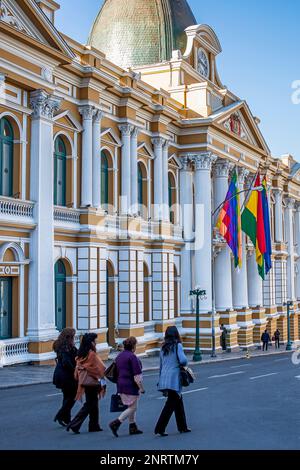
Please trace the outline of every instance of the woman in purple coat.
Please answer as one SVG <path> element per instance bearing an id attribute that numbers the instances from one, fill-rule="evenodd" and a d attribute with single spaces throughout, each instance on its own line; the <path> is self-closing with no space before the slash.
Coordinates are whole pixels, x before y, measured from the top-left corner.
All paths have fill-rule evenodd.
<path id="1" fill-rule="evenodd" d="M 140 395 L 145 393 L 142 380 L 142 364 L 135 354 L 137 342 L 136 338 L 130 337 L 123 342 L 124 347 L 124 351 L 120 353 L 116 360 L 117 372 L 117 392 L 121 397 L 122 403 L 128 407 L 119 417 L 118 419 L 110 423 L 109 425 L 114 435 L 118 438 L 118 434 L 117 432 L 122 423 L 128 418 L 129 422 L 129 434 L 132 435 L 142 434 L 142 431 L 137 428 L 136 419 L 137 406 Z"/>

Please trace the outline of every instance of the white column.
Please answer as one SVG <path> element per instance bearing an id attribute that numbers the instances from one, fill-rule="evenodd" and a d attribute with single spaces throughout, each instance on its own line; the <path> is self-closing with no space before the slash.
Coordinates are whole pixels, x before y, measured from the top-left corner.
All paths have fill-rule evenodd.
<path id="1" fill-rule="evenodd" d="M 232 278 L 233 300 L 233 308 L 236 309 L 248 308 L 248 300 L 247 277 L 247 268 L 246 245 L 246 237 L 244 233 L 242 235 L 242 267 L 239 269 L 235 269 L 234 262 L 232 266 Z M 239 182 L 238 185 L 239 191 L 243 191 L 245 187 L 245 180 L 249 173 L 249 171 L 243 168 L 239 168 L 238 173 Z M 245 193 L 240 193 L 240 205 L 242 209 L 244 203 L 245 197 Z"/>
<path id="2" fill-rule="evenodd" d="M 181 313 L 191 313 L 191 302 L 189 298 L 189 295 L 192 288 L 192 269 L 191 260 L 193 233 L 193 177 L 192 170 L 188 157 L 181 158 L 182 167 L 180 174 L 180 200 L 184 238 L 185 245 L 181 252 L 181 268 L 182 272 L 181 293 L 181 302 L 180 309 Z"/>
<path id="3" fill-rule="evenodd" d="M 285 222 L 287 237 L 288 252 L 287 265 L 287 292 L 288 300 L 294 301 L 296 300 L 295 287 L 295 261 L 294 238 L 293 216 L 295 205 L 295 200 L 291 198 L 287 198 L 285 202 L 286 202 L 285 216 Z"/>
<path id="4" fill-rule="evenodd" d="M 79 111 L 83 118 L 82 148 L 82 177 L 81 200 L 81 207 L 88 207 L 93 205 L 93 187 L 92 183 L 93 179 L 93 118 L 95 111 L 94 106 L 84 106 L 79 108 Z"/>
<path id="5" fill-rule="evenodd" d="M 219 311 L 233 310 L 232 287 L 231 253 L 228 245 L 224 243 L 215 259 L 214 268 L 215 294 L 216 310 Z M 229 172 L 232 165 L 228 161 L 219 159 L 214 168 L 214 205 L 216 209 L 225 199 L 228 190 Z M 218 216 L 216 213 L 216 220 Z"/>
<path id="6" fill-rule="evenodd" d="M 137 163 L 138 157 L 137 147 L 138 143 L 138 135 L 139 129 L 136 127 L 134 127 L 132 132 L 131 139 L 131 208 L 130 212 L 135 216 L 138 212 L 138 161 Z"/>
<path id="7" fill-rule="evenodd" d="M 133 130 L 133 126 L 127 124 L 119 126 L 122 136 L 122 143 L 121 172 L 122 176 L 121 183 L 121 213 L 124 215 L 128 214 L 131 206 L 131 161 L 130 157 L 131 145 L 131 134 Z"/>
<path id="8" fill-rule="evenodd" d="M 296 269 L 296 298 L 299 302 L 300 298 L 300 204 L 296 203 L 295 221 L 296 241 L 297 254 Z"/>
<path id="9" fill-rule="evenodd" d="M 279 243 L 283 242 L 283 219 L 282 198 L 282 190 L 278 189 L 273 189 L 273 193 L 275 197 L 275 242 L 279 242 Z"/>
<path id="10" fill-rule="evenodd" d="M 93 207 L 98 209 L 101 205 L 101 127 L 102 111 L 96 109 L 93 119 L 93 163 L 92 168 L 93 178 L 92 182 L 93 192 Z"/>
<path id="11" fill-rule="evenodd" d="M 1 73 L 0 74 L 0 99 L 4 99 L 4 95 L 5 81 L 5 75 Z"/>
<path id="12" fill-rule="evenodd" d="M 258 272 L 258 266 L 256 260 L 256 253 L 253 249 L 248 252 L 247 268 L 248 282 L 248 294 L 249 306 L 253 308 L 259 307 L 263 307 L 263 288 L 262 279 Z"/>
<path id="13" fill-rule="evenodd" d="M 154 148 L 155 159 L 154 162 L 154 219 L 157 221 L 162 220 L 163 216 L 162 212 L 163 194 L 163 178 L 162 171 L 163 165 L 162 167 L 163 153 L 163 147 L 165 140 L 161 138 L 153 138 L 152 141 Z"/>
<path id="14" fill-rule="evenodd" d="M 31 200 L 36 201 L 34 213 L 35 221 L 37 225 L 31 236 L 30 245 L 30 257 L 31 261 L 29 272 L 29 299 L 28 328 L 27 335 L 34 341 L 51 339 L 56 336 L 54 298 L 54 270 L 53 249 L 54 233 L 53 210 L 53 113 L 59 109 L 61 100 L 40 89 L 31 93 L 31 105 L 33 109 L 31 131 L 31 156 L 30 161 L 31 167 L 30 196 Z"/>
<path id="15" fill-rule="evenodd" d="M 73 324 L 73 328 L 77 329 L 77 283 L 78 279 L 77 276 L 71 278 L 72 286 L 72 300 L 73 306 L 72 304 L 73 309 L 72 314 Z"/>
<path id="16" fill-rule="evenodd" d="M 27 162 L 27 141 L 28 143 L 27 134 L 27 128 L 28 116 L 24 112 L 23 117 L 23 127 L 21 139 L 22 145 L 22 157 L 21 174 L 21 197 L 24 201 L 26 198 L 26 191 L 27 187 L 26 184 Z"/>
<path id="17" fill-rule="evenodd" d="M 169 142 L 165 141 L 163 148 L 162 165 L 163 190 L 163 219 L 166 223 L 170 221 L 169 198 L 169 183 L 168 172 L 169 146 Z"/>
<path id="18" fill-rule="evenodd" d="M 78 161 L 78 134 L 76 131 L 74 134 L 74 145 L 73 164 L 73 200 L 74 208 L 78 208 L 77 185 L 77 181 Z"/>
<path id="19" fill-rule="evenodd" d="M 195 167 L 194 183 L 195 187 L 195 229 L 194 272 L 194 283 L 193 287 L 198 286 L 206 291 L 208 299 L 201 301 L 201 313 L 207 313 L 212 311 L 212 229 L 211 222 L 212 202 L 211 171 L 215 157 L 209 152 L 193 156 Z"/>
<path id="20" fill-rule="evenodd" d="M 25 277 L 24 272 L 25 270 L 24 265 L 20 265 L 19 289 L 19 305 L 20 310 L 19 327 L 19 337 L 22 338 L 25 336 L 25 317 L 24 313 L 25 289 Z"/>

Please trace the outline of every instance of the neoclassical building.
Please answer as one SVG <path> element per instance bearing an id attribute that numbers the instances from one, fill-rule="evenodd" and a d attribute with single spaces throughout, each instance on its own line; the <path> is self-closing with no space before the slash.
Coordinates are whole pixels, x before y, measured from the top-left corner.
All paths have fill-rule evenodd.
<path id="1" fill-rule="evenodd" d="M 217 351 L 220 347 L 220 324 L 226 324 L 230 350 L 259 346 L 261 333 L 267 326 L 272 332 L 279 326 L 284 342 L 287 338 L 285 301 L 293 301 L 291 324 L 292 340 L 300 339 L 299 309 L 300 295 L 300 166 L 290 154 L 279 158 L 272 156 L 259 127 L 259 119 L 254 116 L 246 103 L 223 85 L 217 69 L 217 57 L 222 51 L 217 35 L 208 25 L 197 23 L 185 0 L 106 0 L 94 23 L 87 45 L 81 45 L 55 28 L 55 15 L 59 6 L 54 0 L 0 0 L 0 364 L 53 360 L 52 345 L 60 330 L 66 326 L 76 327 L 78 337 L 87 330 L 98 333 L 98 351 L 104 357 L 128 335 L 138 336 L 140 353 L 149 353 L 157 351 L 167 326 L 176 324 L 180 330 L 187 350 L 194 349 L 195 329 L 195 308 L 188 292 L 197 285 L 206 290 L 208 297 L 201 302 L 201 349 L 210 353 L 214 329 Z M 259 277 L 253 247 L 244 237 L 242 269 L 234 271 L 230 250 L 215 229 L 214 210 L 225 198 L 232 169 L 237 166 L 241 191 L 250 187 L 258 168 L 268 179 L 273 245 L 273 269 L 264 283 Z"/>

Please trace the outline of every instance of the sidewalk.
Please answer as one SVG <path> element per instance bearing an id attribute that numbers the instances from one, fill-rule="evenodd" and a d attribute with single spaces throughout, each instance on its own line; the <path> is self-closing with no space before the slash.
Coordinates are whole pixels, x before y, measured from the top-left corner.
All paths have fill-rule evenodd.
<path id="1" fill-rule="evenodd" d="M 0 369 L 0 389 L 6 389 L 24 386 L 51 383 L 54 369 L 54 366 L 15 365 L 17 366 L 9 366 Z M 203 362 L 193 363 L 192 358 L 192 354 L 187 355 L 191 365 L 205 364 L 242 359 L 248 360 L 245 350 L 231 353 L 225 352 L 218 353 L 217 358 L 211 358 L 210 355 L 203 355 Z M 143 364 L 143 368 L 144 372 L 149 371 L 154 371 L 159 369 L 159 360 L 158 356 L 141 356 L 140 358 Z M 285 346 L 282 346 L 280 351 L 271 349 L 267 352 L 263 352 L 262 350 L 256 350 L 250 351 L 249 355 L 252 359 L 254 357 L 269 356 L 290 353 L 285 350 Z M 118 353 L 113 353 L 110 357 L 110 361 L 106 361 L 108 366 Z"/>

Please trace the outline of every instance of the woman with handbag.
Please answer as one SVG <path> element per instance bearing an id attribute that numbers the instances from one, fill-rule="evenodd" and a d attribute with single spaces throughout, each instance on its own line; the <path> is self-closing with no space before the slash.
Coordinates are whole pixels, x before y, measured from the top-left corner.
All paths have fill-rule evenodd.
<path id="1" fill-rule="evenodd" d="M 97 335 L 93 333 L 88 333 L 83 336 L 76 360 L 75 378 L 78 380 L 78 388 L 76 398 L 76 400 L 80 400 L 85 393 L 86 401 L 78 413 L 68 426 L 67 431 L 71 430 L 76 434 L 80 434 L 80 429 L 87 416 L 89 416 L 89 432 L 98 432 L 102 430 L 99 424 L 99 398 L 104 397 L 106 389 L 104 378 L 105 366 L 99 357 L 96 352 L 96 341 Z"/>
<path id="2" fill-rule="evenodd" d="M 158 386 L 158 390 L 162 391 L 167 400 L 155 428 L 155 434 L 158 434 L 163 437 L 168 435 L 165 431 L 173 412 L 175 415 L 178 431 L 181 433 L 187 433 L 192 431 L 187 426 L 182 394 L 181 372 L 180 367 L 182 366 L 186 366 L 188 362 L 184 352 L 180 336 L 178 330 L 175 326 L 167 327 L 165 334 L 164 342 L 161 349 L 160 356 L 160 374 Z"/>
<path id="3" fill-rule="evenodd" d="M 130 337 L 123 342 L 124 347 L 124 351 L 119 354 L 116 360 L 117 380 L 117 393 L 120 395 L 122 403 L 127 407 L 116 420 L 112 421 L 109 425 L 114 435 L 118 438 L 118 430 L 122 423 L 127 419 L 129 420 L 129 435 L 136 435 L 144 433 L 136 426 L 136 415 L 138 402 L 140 393 L 144 394 L 145 393 L 142 381 L 142 364 L 135 354 L 137 342 L 136 338 Z"/>
<path id="4" fill-rule="evenodd" d="M 71 328 L 64 328 L 61 332 L 58 338 L 53 345 L 53 349 L 57 356 L 56 359 L 56 366 L 53 377 L 53 383 L 57 388 L 62 390 L 63 396 L 63 402 L 62 406 L 56 415 L 54 421 L 65 427 L 71 422 L 71 411 L 75 403 L 75 399 L 77 391 L 77 383 L 74 377 L 74 373 L 76 364 L 77 349 L 74 344 L 75 330 Z"/>

